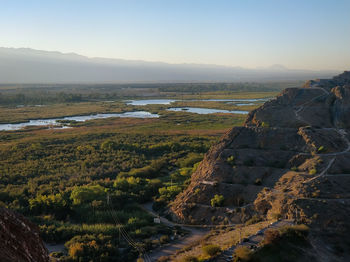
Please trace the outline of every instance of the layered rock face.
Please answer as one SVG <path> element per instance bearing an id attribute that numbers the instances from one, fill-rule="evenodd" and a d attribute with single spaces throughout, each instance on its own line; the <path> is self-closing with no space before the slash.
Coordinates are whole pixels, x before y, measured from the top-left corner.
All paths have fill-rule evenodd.
<path id="1" fill-rule="evenodd" d="M 222 138 L 221 142 L 211 148 L 197 170 L 192 176 L 190 186 L 176 198 L 171 207 L 172 216 L 183 223 L 216 224 L 224 222 L 238 223 L 243 222 L 256 215 L 266 218 L 290 218 L 307 223 L 322 231 L 330 238 L 341 238 L 343 234 L 350 232 L 350 72 L 346 72 L 332 79 L 308 81 L 303 87 L 286 89 L 278 96 L 250 113 L 243 127 L 233 128 Z M 224 204 L 220 207 L 212 207 L 211 200 L 216 194 L 224 196 Z M 339 247 L 330 247 L 342 252 L 350 247 L 350 241 L 340 241 Z"/>
<path id="2" fill-rule="evenodd" d="M 37 227 L 22 216 L 14 213 L 7 209 L 0 207 L 0 262 L 45 262 L 49 261 L 48 253 L 42 241 L 39 236 L 39 231 Z"/>

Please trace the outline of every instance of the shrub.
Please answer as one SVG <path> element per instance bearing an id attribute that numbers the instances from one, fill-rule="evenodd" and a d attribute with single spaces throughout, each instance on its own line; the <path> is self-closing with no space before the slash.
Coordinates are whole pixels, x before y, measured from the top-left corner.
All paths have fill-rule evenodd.
<path id="1" fill-rule="evenodd" d="M 298 171 L 298 168 L 295 166 L 293 166 L 291 169 L 291 171 L 296 171 L 294 172 Z"/>
<path id="2" fill-rule="evenodd" d="M 217 194 L 213 196 L 215 197 L 211 199 L 211 206 L 214 207 L 222 206 L 224 202 L 224 198 L 223 195 L 217 195 Z"/>
<path id="3" fill-rule="evenodd" d="M 262 185 L 262 180 L 259 178 L 257 178 L 254 183 L 256 185 Z"/>
<path id="4" fill-rule="evenodd" d="M 179 170 L 180 175 L 186 177 L 186 176 L 188 177 L 192 174 L 193 168 L 189 168 L 185 167 L 180 169 Z"/>
<path id="5" fill-rule="evenodd" d="M 313 192 L 312 193 L 312 197 L 315 198 L 319 197 L 320 195 L 320 190 L 318 190 Z"/>
<path id="6" fill-rule="evenodd" d="M 186 157 L 185 159 L 178 160 L 180 167 L 191 167 L 191 169 L 194 165 L 195 164 L 199 162 L 203 159 L 203 155 L 202 154 L 194 153 L 189 153 Z"/>
<path id="7" fill-rule="evenodd" d="M 169 236 L 167 235 L 162 235 L 160 238 L 160 243 L 163 244 L 170 242 L 169 241 Z"/>
<path id="8" fill-rule="evenodd" d="M 323 146 L 320 146 L 317 151 L 319 152 L 317 153 L 325 152 L 326 150 L 327 149 Z"/>
<path id="9" fill-rule="evenodd" d="M 166 256 L 162 256 L 158 258 L 157 262 L 166 262 L 170 261 L 168 257 Z"/>
<path id="10" fill-rule="evenodd" d="M 271 215 L 273 219 L 279 220 L 282 216 L 280 213 L 274 213 Z"/>
<path id="11" fill-rule="evenodd" d="M 199 261 L 197 257 L 189 255 L 185 257 L 182 259 L 182 262 L 198 262 Z"/>
<path id="12" fill-rule="evenodd" d="M 235 164 L 235 157 L 233 156 L 231 156 L 227 158 L 226 161 L 228 164 L 233 165 Z"/>
<path id="13" fill-rule="evenodd" d="M 207 246 L 203 246 L 202 249 L 205 255 L 207 255 L 211 257 L 216 255 L 221 252 L 221 248 L 219 246 L 215 245 L 205 245 Z"/>
<path id="14" fill-rule="evenodd" d="M 278 230 L 270 229 L 269 229 L 265 231 L 264 236 L 264 244 L 272 244 L 277 242 L 280 238 L 280 234 Z"/>
<path id="15" fill-rule="evenodd" d="M 258 215 L 254 215 L 252 218 L 245 222 L 247 223 L 244 224 L 249 225 L 254 224 L 260 222 L 261 220 L 261 219 Z"/>
<path id="16" fill-rule="evenodd" d="M 174 198 L 178 194 L 182 191 L 182 188 L 180 186 L 174 185 L 173 186 L 163 187 L 159 188 L 159 190 L 160 198 L 166 200 L 170 200 Z"/>
<path id="17" fill-rule="evenodd" d="M 295 226 L 286 226 L 282 227 L 277 230 L 272 229 L 265 231 L 265 237 L 263 245 L 257 250 L 253 253 L 249 261 L 299 261 L 303 260 L 302 257 L 311 258 L 308 254 L 311 246 L 307 240 L 307 236 L 309 229 L 306 225 L 297 225 Z"/>
<path id="18" fill-rule="evenodd" d="M 309 232 L 309 227 L 303 224 L 299 224 L 301 225 L 288 226 L 282 227 L 279 231 L 282 237 L 286 238 L 290 241 L 299 242 L 302 240 L 305 240 Z"/>
<path id="19" fill-rule="evenodd" d="M 83 248 L 83 244 L 79 243 L 75 243 L 70 246 L 68 251 L 69 255 L 70 256 L 74 259 L 76 259 L 80 256 L 83 255 L 84 250 Z"/>
<path id="20" fill-rule="evenodd" d="M 235 249 L 234 253 L 234 257 L 235 257 L 234 261 L 236 262 L 241 261 L 249 261 L 251 257 L 252 253 L 252 252 L 248 247 L 244 246 L 239 246 Z"/>
<path id="21" fill-rule="evenodd" d="M 270 127 L 269 126 L 269 123 L 265 122 L 262 122 L 261 125 L 261 127 L 266 128 Z"/>
<path id="22" fill-rule="evenodd" d="M 116 149 L 117 149 L 118 145 L 115 141 L 109 140 L 104 141 L 101 145 L 100 148 L 105 151 L 112 151 Z"/>
<path id="23" fill-rule="evenodd" d="M 71 194 L 70 199 L 72 199 L 74 205 L 79 205 L 85 203 L 90 203 L 94 200 L 105 200 L 106 195 L 105 188 L 99 185 L 87 185 L 85 186 L 78 186 L 74 188 Z"/>
<path id="24" fill-rule="evenodd" d="M 194 195 L 198 195 L 201 191 L 198 187 L 196 190 L 195 188 Z"/>
<path id="25" fill-rule="evenodd" d="M 311 175 L 315 175 L 317 172 L 316 168 L 313 168 L 309 170 L 309 174 Z"/>

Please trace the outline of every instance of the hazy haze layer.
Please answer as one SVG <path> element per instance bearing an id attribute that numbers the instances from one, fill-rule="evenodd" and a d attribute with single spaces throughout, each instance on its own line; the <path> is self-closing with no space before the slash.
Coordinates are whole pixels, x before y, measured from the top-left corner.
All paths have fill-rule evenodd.
<path id="1" fill-rule="evenodd" d="M 334 74 L 334 71 L 291 70 L 281 66 L 273 66 L 263 69 L 247 69 L 236 67 L 231 67 L 212 65 L 188 64 L 172 64 L 156 62 L 134 61 L 114 59 L 96 58 L 89 58 L 75 54 L 65 54 L 57 52 L 51 52 L 29 49 L 0 48 L 0 83 L 111 83 L 134 82 L 225 82 L 258 81 L 303 80 L 313 78 L 319 78 L 328 77 Z"/>

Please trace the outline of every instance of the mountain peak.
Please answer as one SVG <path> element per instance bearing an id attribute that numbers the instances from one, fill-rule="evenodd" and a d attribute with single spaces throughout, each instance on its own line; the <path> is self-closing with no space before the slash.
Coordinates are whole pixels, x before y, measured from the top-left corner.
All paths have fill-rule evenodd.
<path id="1" fill-rule="evenodd" d="M 132 60 L 101 58 L 91 58 L 73 53 L 64 53 L 53 51 L 44 51 L 27 48 L 0 48 L 0 83 L 100 83 L 151 82 L 234 82 L 257 81 L 277 81 L 304 80 L 312 78 L 320 78 L 329 77 L 334 74 L 334 71 L 322 71 L 290 70 L 280 65 L 275 65 L 268 69 L 247 69 L 239 67 L 235 67 L 205 64 L 172 64 L 160 62 L 152 62 Z"/>
<path id="2" fill-rule="evenodd" d="M 283 65 L 279 64 L 273 64 L 275 65 L 271 65 L 269 68 L 269 69 L 274 70 L 290 70 L 288 68 Z"/>

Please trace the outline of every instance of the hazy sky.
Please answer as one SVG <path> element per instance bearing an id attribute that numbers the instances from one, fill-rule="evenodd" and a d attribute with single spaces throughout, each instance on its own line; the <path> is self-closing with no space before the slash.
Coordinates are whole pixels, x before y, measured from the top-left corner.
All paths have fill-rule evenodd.
<path id="1" fill-rule="evenodd" d="M 282 64 L 290 68 L 350 70 L 350 0 L 177 0 L 40 0 L 0 0 L 0 47 L 28 47 L 36 49 L 73 52 L 93 57 L 105 57 L 179 63 L 205 63 L 249 67 L 269 66 L 273 64 Z"/>

